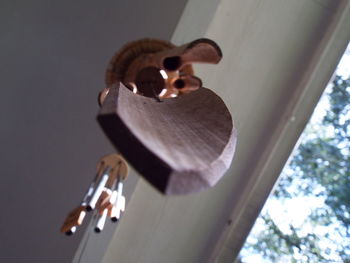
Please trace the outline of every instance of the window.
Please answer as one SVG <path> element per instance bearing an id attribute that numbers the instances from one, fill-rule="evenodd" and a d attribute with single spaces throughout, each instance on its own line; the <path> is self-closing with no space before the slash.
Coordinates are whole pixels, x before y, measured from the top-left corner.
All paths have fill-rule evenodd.
<path id="1" fill-rule="evenodd" d="M 350 48 L 348 48 L 339 64 L 334 78 L 329 84 L 316 108 L 310 121 L 300 139 L 299 144 L 294 151 L 282 173 L 280 179 L 265 205 L 252 230 L 240 254 L 240 261 L 246 262 L 350 262 L 350 138 Z"/>

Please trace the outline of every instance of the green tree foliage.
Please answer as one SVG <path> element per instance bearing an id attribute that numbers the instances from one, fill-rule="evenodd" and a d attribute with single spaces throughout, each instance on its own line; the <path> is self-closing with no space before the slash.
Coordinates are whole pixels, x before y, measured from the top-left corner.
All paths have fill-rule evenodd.
<path id="1" fill-rule="evenodd" d="M 290 172 L 284 172 L 278 186 L 270 199 L 280 200 L 281 202 L 302 196 L 315 196 L 325 204 L 312 209 L 302 225 L 295 226 L 291 223 L 282 229 L 271 217 L 268 210 L 264 210 L 258 221 L 262 230 L 254 234 L 252 238 L 249 238 L 244 248 L 248 253 L 258 253 L 270 262 L 343 262 L 350 263 L 350 79 L 342 79 L 340 76 L 336 76 L 330 88 L 326 92 L 329 102 L 329 106 L 322 120 L 318 123 L 312 123 L 308 125 L 298 148 L 293 156 L 287 169 Z"/>

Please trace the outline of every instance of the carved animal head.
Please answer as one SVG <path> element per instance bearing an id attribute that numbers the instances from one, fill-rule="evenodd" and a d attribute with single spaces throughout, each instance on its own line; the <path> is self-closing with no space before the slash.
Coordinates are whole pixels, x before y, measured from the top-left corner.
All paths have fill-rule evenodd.
<path id="1" fill-rule="evenodd" d="M 99 100 L 102 103 L 110 88 L 118 81 L 122 83 L 135 93 L 143 96 L 161 98 L 159 99 L 176 97 L 190 92 L 196 90 L 202 86 L 201 79 L 193 75 L 192 63 L 207 63 L 216 64 L 221 60 L 222 56 L 221 50 L 214 41 L 207 39 L 199 39 L 178 47 L 166 41 L 151 39 L 142 39 L 125 45 L 112 59 L 109 64 L 106 75 L 106 81 L 107 87 L 100 93 Z"/>

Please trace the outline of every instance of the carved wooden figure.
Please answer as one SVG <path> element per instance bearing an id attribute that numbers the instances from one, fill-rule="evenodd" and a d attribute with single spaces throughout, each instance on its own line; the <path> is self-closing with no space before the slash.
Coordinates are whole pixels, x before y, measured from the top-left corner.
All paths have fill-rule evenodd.
<path id="1" fill-rule="evenodd" d="M 222 100 L 212 91 L 203 87 L 200 79 L 193 75 L 192 63 L 218 63 L 222 57 L 221 51 L 216 43 L 208 39 L 199 39 L 188 44 L 178 47 L 166 41 L 147 39 L 143 39 L 127 45 L 113 57 L 107 70 L 106 79 L 107 87 L 100 93 L 99 98 L 101 109 L 97 118 L 102 128 L 115 147 L 141 175 L 161 192 L 167 194 L 185 194 L 199 191 L 216 184 L 229 167 L 233 157 L 236 141 L 236 133 L 230 113 Z"/>

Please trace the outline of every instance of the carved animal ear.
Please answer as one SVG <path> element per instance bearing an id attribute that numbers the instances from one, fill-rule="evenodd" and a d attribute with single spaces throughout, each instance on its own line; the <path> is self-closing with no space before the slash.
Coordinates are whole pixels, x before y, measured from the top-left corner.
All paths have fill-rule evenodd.
<path id="1" fill-rule="evenodd" d="M 217 64 L 222 58 L 222 52 L 218 45 L 213 41 L 209 39 L 202 38 L 181 46 L 175 48 L 160 52 L 158 55 L 163 58 L 163 65 L 164 69 L 171 71 L 177 70 L 181 68 L 185 65 L 193 63 L 202 63 Z"/>
<path id="2" fill-rule="evenodd" d="M 222 52 L 219 46 L 213 41 L 209 39 L 202 38 L 194 41 L 188 44 L 182 56 L 181 57 L 184 63 L 188 64 L 189 63 L 206 63 L 215 64 L 219 63 L 222 58 Z"/>

